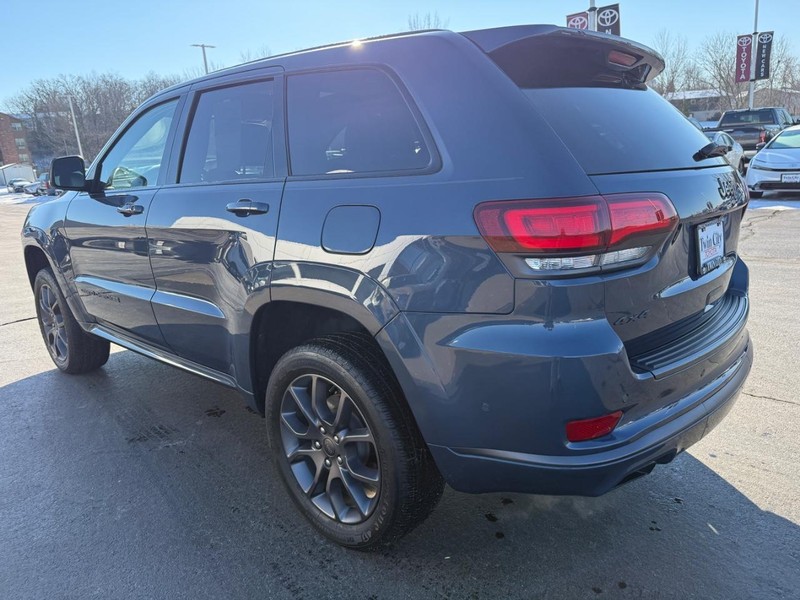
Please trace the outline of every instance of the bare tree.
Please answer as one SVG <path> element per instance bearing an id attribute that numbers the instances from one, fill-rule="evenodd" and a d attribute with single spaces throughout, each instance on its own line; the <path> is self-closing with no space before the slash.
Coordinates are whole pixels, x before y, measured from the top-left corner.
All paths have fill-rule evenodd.
<path id="1" fill-rule="evenodd" d="M 436 29 L 446 29 L 449 24 L 449 19 L 442 19 L 437 12 L 432 13 L 428 12 L 423 15 L 416 13 L 408 16 L 408 30 L 413 31 Z"/>
<path id="2" fill-rule="evenodd" d="M 240 59 L 242 63 L 250 62 L 256 60 L 270 57 L 272 53 L 269 47 L 263 44 L 261 47 L 253 51 L 253 50 L 248 49 L 244 51 L 240 52 Z"/>
<path id="3" fill-rule="evenodd" d="M 667 93 L 683 91 L 687 89 L 691 80 L 696 73 L 693 61 L 690 54 L 686 37 L 681 35 L 675 34 L 666 29 L 662 29 L 656 34 L 653 44 L 654 49 L 665 59 L 665 70 L 650 82 L 650 87 L 662 95 Z"/>
<path id="4" fill-rule="evenodd" d="M 69 107 L 69 98 L 72 98 L 76 121 L 81 137 L 85 158 L 92 159 L 126 117 L 141 103 L 156 92 L 178 82 L 180 78 L 160 76 L 152 72 L 140 80 L 128 80 L 114 74 L 92 74 L 80 76 L 66 76 L 37 80 L 7 103 L 11 110 L 26 117 L 30 131 L 30 139 L 34 160 L 38 163 L 46 164 L 52 156 L 77 153 L 77 147 Z"/>
<path id="5" fill-rule="evenodd" d="M 701 76 L 707 87 L 719 91 L 719 104 L 718 108 L 720 111 L 745 107 L 747 100 L 746 95 L 747 83 L 736 83 L 735 61 L 736 35 L 726 32 L 721 32 L 707 36 L 701 44 L 697 53 L 697 62 Z"/>

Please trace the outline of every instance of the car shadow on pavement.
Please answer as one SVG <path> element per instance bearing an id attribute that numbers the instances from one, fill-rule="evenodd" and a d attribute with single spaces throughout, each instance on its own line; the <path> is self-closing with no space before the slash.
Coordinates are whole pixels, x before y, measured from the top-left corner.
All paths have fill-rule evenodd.
<path id="1" fill-rule="evenodd" d="M 394 545 L 372 553 L 349 552 L 321 539 L 294 509 L 268 457 L 263 419 L 245 408 L 237 393 L 128 352 L 114 352 L 107 366 L 93 374 L 75 378 L 50 370 L 0 387 L 4 418 L 0 423 L 0 585 L 8 598 L 86 596 L 114 597 L 435 598 L 790 598 L 800 587 L 800 528 L 787 519 L 759 508 L 733 485 L 688 452 L 645 477 L 599 498 L 545 497 L 503 494 L 469 495 L 447 490 L 439 506 L 425 523 Z"/>

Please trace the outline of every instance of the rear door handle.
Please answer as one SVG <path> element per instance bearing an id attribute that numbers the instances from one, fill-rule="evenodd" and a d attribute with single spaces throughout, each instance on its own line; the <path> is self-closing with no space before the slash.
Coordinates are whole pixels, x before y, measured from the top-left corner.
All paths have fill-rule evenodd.
<path id="1" fill-rule="evenodd" d="M 116 208 L 117 212 L 125 216 L 130 216 L 135 215 L 142 214 L 144 210 L 144 206 L 132 203 L 127 203 L 123 205 Z"/>
<path id="2" fill-rule="evenodd" d="M 241 200 L 227 204 L 226 210 L 240 217 L 245 217 L 250 215 L 265 214 L 269 212 L 269 206 L 267 203 L 259 202 L 254 202 L 248 199 L 241 199 Z"/>

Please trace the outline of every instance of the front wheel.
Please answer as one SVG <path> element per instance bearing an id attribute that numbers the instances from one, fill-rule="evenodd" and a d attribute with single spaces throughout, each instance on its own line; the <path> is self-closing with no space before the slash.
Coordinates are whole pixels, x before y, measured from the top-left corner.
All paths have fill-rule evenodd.
<path id="1" fill-rule="evenodd" d="M 425 519 L 438 502 L 443 490 L 443 481 L 389 370 L 368 338 L 351 334 L 321 338 L 291 350 L 278 361 L 271 375 L 266 395 L 266 413 L 270 447 L 282 478 L 290 495 L 303 514 L 325 536 L 343 546 L 358 549 L 370 549 L 399 538 Z"/>
<path id="2" fill-rule="evenodd" d="M 53 361 L 58 368 L 65 373 L 78 374 L 89 372 L 98 368 L 107 362 L 110 350 L 110 343 L 83 331 L 72 314 L 51 271 L 43 268 L 37 273 L 34 283 L 34 293 L 36 301 L 36 311 L 41 333 Z"/>

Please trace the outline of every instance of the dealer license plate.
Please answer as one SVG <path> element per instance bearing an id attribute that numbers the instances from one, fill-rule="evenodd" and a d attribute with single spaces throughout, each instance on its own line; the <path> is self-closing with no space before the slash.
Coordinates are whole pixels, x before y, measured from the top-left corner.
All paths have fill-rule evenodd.
<path id="1" fill-rule="evenodd" d="M 800 183 L 800 173 L 783 173 L 781 176 L 781 181 L 784 183 Z"/>
<path id="2" fill-rule="evenodd" d="M 722 263 L 724 256 L 724 232 L 722 222 L 718 220 L 697 226 L 697 233 L 698 269 L 700 274 L 703 275 L 711 271 L 717 267 Z"/>

